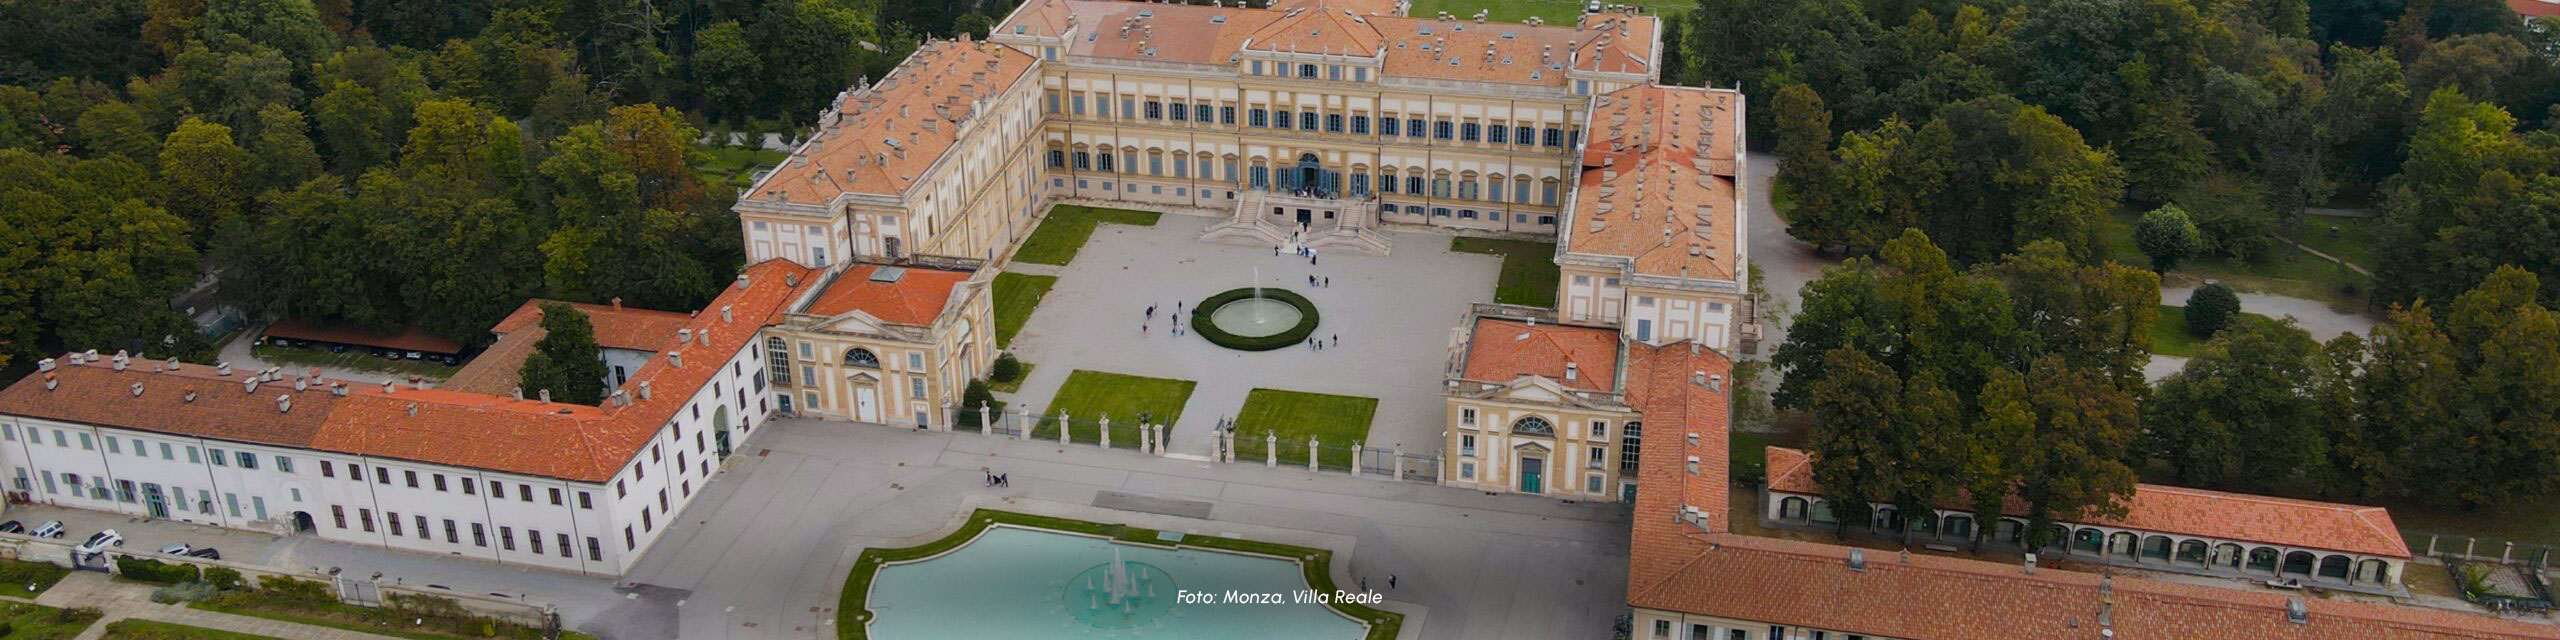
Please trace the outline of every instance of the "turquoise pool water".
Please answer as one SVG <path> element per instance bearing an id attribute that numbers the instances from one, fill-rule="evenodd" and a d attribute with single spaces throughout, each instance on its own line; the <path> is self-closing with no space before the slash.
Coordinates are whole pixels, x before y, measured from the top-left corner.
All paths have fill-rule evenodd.
<path id="1" fill-rule="evenodd" d="M 1176 550 L 1116 543 L 1086 536 L 1001 526 L 991 528 L 963 547 L 933 559 L 882 567 L 874 581 L 867 602 L 875 617 L 868 625 L 869 636 L 881 640 L 915 640 L 956 638 L 1269 639 L 1343 640 L 1361 638 L 1366 627 L 1316 602 L 1299 602 L 1294 596 L 1308 588 L 1295 562 L 1205 550 Z M 1281 604 L 1222 602 L 1227 591 L 1279 594 Z M 1214 594 L 1207 602 L 1184 602 L 1178 595 L 1187 592 Z M 1120 572 L 1111 571 L 1115 553 L 1122 563 Z"/>

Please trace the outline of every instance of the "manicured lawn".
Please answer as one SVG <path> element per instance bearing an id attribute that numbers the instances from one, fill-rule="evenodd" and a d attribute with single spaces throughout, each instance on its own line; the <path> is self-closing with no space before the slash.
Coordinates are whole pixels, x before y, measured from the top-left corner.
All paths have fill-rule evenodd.
<path id="1" fill-rule="evenodd" d="M 1553 308 L 1560 272 L 1554 261 L 1555 246 L 1552 242 L 1467 237 L 1454 237 L 1451 242 L 1450 251 L 1499 255 L 1503 259 L 1495 296 L 1495 303 Z"/>
<path id="2" fill-rule="evenodd" d="M 751 186 L 757 171 L 776 166 L 788 158 L 788 154 L 780 151 L 719 146 L 695 146 L 696 150 L 703 152 L 708 159 L 694 167 L 695 174 L 707 184 L 727 184 L 742 191 Z"/>
<path id="3" fill-rule="evenodd" d="M 1058 435 L 1056 417 L 1063 411 L 1074 424 L 1069 437 L 1076 442 L 1095 442 L 1099 440 L 1096 420 L 1108 416 L 1111 420 L 1111 439 L 1115 446 L 1135 447 L 1139 440 L 1137 425 L 1142 415 L 1150 422 L 1167 423 L 1179 416 L 1196 385 L 1194 381 L 1144 377 L 1076 369 L 1060 388 L 1032 434 L 1035 439 L 1054 440 Z"/>
<path id="4" fill-rule="evenodd" d="M 1057 281 L 1057 277 L 1012 273 L 999 273 L 992 282 L 993 299 L 992 304 L 999 348 L 1008 347 L 1011 339 L 1021 330 L 1040 302 Z"/>
<path id="5" fill-rule="evenodd" d="M 1014 260 L 1038 264 L 1065 265 L 1071 262 L 1097 226 L 1104 223 L 1149 226 L 1155 225 L 1160 217 L 1159 213 L 1061 204 L 1055 206 L 1032 234 L 1022 242 L 1014 255 Z"/>
<path id="6" fill-rule="evenodd" d="M 1106 537 L 1123 543 L 1214 549 L 1297 559 L 1310 588 L 1323 593 L 1337 590 L 1329 575 L 1330 551 L 1249 540 L 1199 535 L 1182 535 L 1178 543 L 1167 543 L 1154 529 L 984 509 L 977 510 L 956 532 L 922 545 L 903 548 L 865 548 L 840 592 L 836 636 L 841 640 L 867 639 L 867 624 L 872 617 L 867 608 L 867 595 L 879 569 L 886 564 L 929 558 L 964 545 L 992 524 L 1003 524 Z M 1365 640 L 1389 640 L 1397 637 L 1403 616 L 1359 604 L 1331 602 L 1333 609 L 1370 625 Z"/>
<path id="7" fill-rule="evenodd" d="M 2189 332 L 2185 317 L 2185 308 L 2181 306 L 2160 305 L 2151 333 L 2153 354 L 2191 358 L 2210 337 L 2196 337 Z M 2234 322 L 2275 322 L 2272 318 L 2258 314 L 2242 312 Z"/>
<path id="8" fill-rule="evenodd" d="M 108 623 L 103 637 L 107 640 L 275 640 L 274 637 L 147 620 L 130 618 Z"/>
<path id="9" fill-rule="evenodd" d="M 0 601 L 0 625 L 6 625 L 6 640 L 55 640 L 75 638 L 101 616 L 95 608 L 62 609 L 26 603 Z"/>
<path id="10" fill-rule="evenodd" d="M 50 563 L 15 560 L 0 560 L 0 593 L 33 599 L 68 575 L 71 569 Z"/>
<path id="11" fill-rule="evenodd" d="M 1489 21 L 1518 23 L 1532 16 L 1543 17 L 1549 25 L 1571 26 L 1587 4 L 1582 0 L 1413 0 L 1408 16 L 1432 19 L 1442 12 L 1448 12 L 1463 20 L 1469 20 L 1478 10 L 1490 10 Z M 1675 15 L 1696 7 L 1694 0 L 1616 0 L 1602 4 L 1629 4 L 1641 6 L 1647 15 Z"/>
<path id="12" fill-rule="evenodd" d="M 283 348 L 272 345 L 257 345 L 251 350 L 258 359 L 280 366 L 291 365 L 323 367 L 419 376 L 432 380 L 442 380 L 451 376 L 460 367 L 444 365 L 440 362 L 397 360 L 369 356 L 363 348 L 350 348 L 344 353 L 332 353 L 324 348 Z"/>
<path id="13" fill-rule="evenodd" d="M 233 591 L 187 605 L 192 608 L 418 640 L 438 640 L 491 637 L 530 640 L 542 637 L 540 630 L 510 623 L 490 623 L 485 618 L 451 619 L 427 617 L 425 625 L 418 623 L 419 618 L 404 612 L 383 608 L 372 608 L 327 601 L 315 602 L 275 597 L 260 591 Z M 563 640 L 594 640 L 589 634 L 563 631 Z"/>
<path id="14" fill-rule="evenodd" d="M 2388 508 L 2396 526 L 2404 530 L 2404 540 L 2415 552 L 2423 553 L 2428 540 L 2422 536 L 2408 537 L 2405 532 L 2416 531 L 2449 535 L 2442 542 L 2439 551 L 2461 552 L 2462 540 L 2450 536 L 2474 536 L 2483 538 L 2475 553 L 2490 555 L 2498 554 L 2506 541 L 2518 542 L 2517 556 L 2524 556 L 2524 544 L 2560 546 L 2560 501 L 2543 500 L 2519 502 L 2502 508 L 2488 508 L 2475 511 L 2384 501 L 2379 505 Z"/>
<path id="15" fill-rule="evenodd" d="M 1238 459 L 1246 462 L 1264 460 L 1265 432 L 1278 435 L 1277 457 L 1283 464 L 1304 465 L 1307 459 L 1306 439 L 1313 435 L 1325 447 L 1342 447 L 1365 442 L 1377 405 L 1376 398 L 1335 395 L 1271 389 L 1252 389 L 1237 417 Z M 1337 451 L 1323 451 L 1322 467 L 1347 469 L 1354 459 L 1348 449 Z"/>

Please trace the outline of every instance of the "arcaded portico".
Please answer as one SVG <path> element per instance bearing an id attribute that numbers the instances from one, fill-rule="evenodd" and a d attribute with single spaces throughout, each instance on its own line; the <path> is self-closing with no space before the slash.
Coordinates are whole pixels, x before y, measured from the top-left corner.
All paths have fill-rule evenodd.
<path id="1" fill-rule="evenodd" d="M 2406 595 L 2399 581 L 2410 553 L 2383 508 L 2285 499 L 2141 483 L 2133 491 L 2126 516 L 2053 523 L 2039 539 L 2043 544 L 2030 547 L 2022 504 L 2012 501 L 2010 511 L 1998 520 L 1986 540 L 1999 547 L 2124 566 L 2236 577 L 2297 581 L 2312 586 L 2391 595 Z M 1838 521 L 1813 480 L 1809 456 L 1792 448 L 1768 447 L 1769 480 L 1760 507 L 1764 524 L 1830 531 Z M 1908 528 L 1913 539 L 1929 543 L 1968 544 L 1980 526 L 1969 510 L 1943 508 L 1915 516 L 1880 503 L 1871 507 L 1869 522 L 1853 523 L 1853 530 L 1899 536 Z"/>

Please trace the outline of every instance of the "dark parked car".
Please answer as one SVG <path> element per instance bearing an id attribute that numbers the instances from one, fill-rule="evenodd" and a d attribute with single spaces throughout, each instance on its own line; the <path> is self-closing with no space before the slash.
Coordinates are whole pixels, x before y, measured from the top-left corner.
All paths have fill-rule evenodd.
<path id="1" fill-rule="evenodd" d="M 25 531 L 25 526 L 19 521 L 11 520 L 4 522 L 0 522 L 0 533 L 23 534 Z"/>
<path id="2" fill-rule="evenodd" d="M 381 357 L 385 351 L 378 347 L 368 348 L 367 355 L 371 357 Z"/>
<path id="3" fill-rule="evenodd" d="M 345 353 L 348 349 L 347 345 L 341 344 L 335 344 L 330 347 L 329 351 L 334 354 Z"/>
<path id="4" fill-rule="evenodd" d="M 217 560 L 221 559 L 221 554 L 217 549 L 210 547 L 191 549 L 185 555 L 198 558 Z"/>
<path id="5" fill-rule="evenodd" d="M 440 356 L 441 362 L 447 366 L 458 366 L 460 361 L 458 357 L 450 355 Z"/>

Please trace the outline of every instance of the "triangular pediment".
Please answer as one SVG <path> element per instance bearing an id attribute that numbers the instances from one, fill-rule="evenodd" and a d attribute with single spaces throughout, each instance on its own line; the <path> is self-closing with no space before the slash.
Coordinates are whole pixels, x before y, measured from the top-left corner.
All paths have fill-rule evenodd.
<path id="1" fill-rule="evenodd" d="M 876 334 L 885 333 L 885 323 L 875 316 L 861 310 L 853 310 L 830 318 L 822 322 L 821 326 L 827 330 L 858 333 Z"/>

